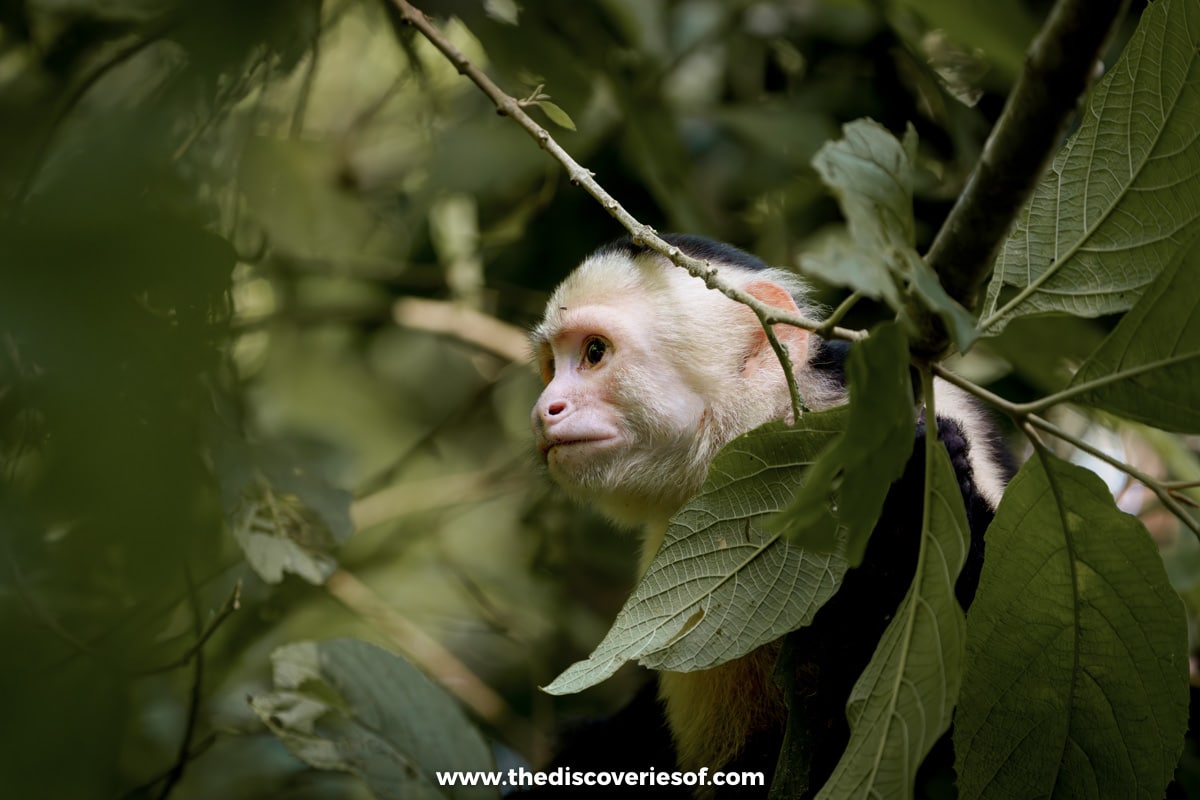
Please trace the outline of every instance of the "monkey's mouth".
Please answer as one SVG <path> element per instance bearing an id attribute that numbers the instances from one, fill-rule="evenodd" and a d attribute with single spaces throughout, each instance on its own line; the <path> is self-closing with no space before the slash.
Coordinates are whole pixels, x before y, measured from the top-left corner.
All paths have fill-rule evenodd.
<path id="1" fill-rule="evenodd" d="M 597 437 L 555 440 L 548 441 L 543 444 L 542 450 L 543 456 L 549 457 L 550 453 L 558 448 L 585 445 L 599 445 L 612 441 L 616 438 L 612 436 L 601 436 Z"/>

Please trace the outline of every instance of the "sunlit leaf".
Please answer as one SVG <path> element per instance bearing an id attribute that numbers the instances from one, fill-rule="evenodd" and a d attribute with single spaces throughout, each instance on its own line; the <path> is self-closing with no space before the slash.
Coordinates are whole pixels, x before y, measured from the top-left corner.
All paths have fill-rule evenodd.
<path id="1" fill-rule="evenodd" d="M 569 115 L 560 107 L 552 102 L 543 100 L 537 104 L 544 112 L 549 119 L 559 126 L 572 131 L 576 131 L 576 125 Z"/>
<path id="2" fill-rule="evenodd" d="M 1056 311 L 1091 317 L 1128 310 L 1185 242 L 1200 215 L 1200 149 L 1195 145 L 1200 118 L 1200 4 L 1186 0 L 1160 0 L 1147 8 L 1135 33 L 1119 59 L 1093 92 L 1080 126 L 1058 155 L 1016 223 L 998 258 L 981 315 L 980 330 L 994 335 L 1016 316 Z"/>
<path id="3" fill-rule="evenodd" d="M 1184 607 L 1168 583 L 1159 554 L 1141 522 L 1117 509 L 1106 487 L 1095 474 L 1043 453 L 1029 460 L 1010 485 L 987 535 L 987 553 L 979 590 L 968 617 L 967 655 L 954 738 L 961 798 L 1082 797 L 1161 798 L 1175 768 L 1187 722 L 1188 668 Z"/>

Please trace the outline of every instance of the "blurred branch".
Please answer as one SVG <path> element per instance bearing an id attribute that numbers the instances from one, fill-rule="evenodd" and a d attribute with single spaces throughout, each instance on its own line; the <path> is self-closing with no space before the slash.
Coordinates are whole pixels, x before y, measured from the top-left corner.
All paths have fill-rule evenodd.
<path id="1" fill-rule="evenodd" d="M 305 118 L 315 81 L 315 77 L 320 61 L 320 26 L 317 25 L 317 34 L 313 37 L 309 49 L 309 56 L 303 80 L 290 122 L 289 137 L 293 140 L 299 140 L 303 131 Z M 320 4 L 316 5 L 316 13 L 320 15 Z"/>
<path id="2" fill-rule="evenodd" d="M 1027 53 L 1025 67 L 985 145 L 983 154 L 925 257 L 952 298 L 971 310 L 976 306 L 978 292 L 1015 217 L 1031 195 L 1053 153 L 1057 150 L 1080 98 L 1096 74 L 1096 64 L 1129 0 L 1059 0 Z M 949 342 L 945 329 L 928 314 L 919 311 L 912 318 L 927 320 L 920 341 L 914 342 L 914 351 L 942 354 Z"/>
<path id="3" fill-rule="evenodd" d="M 509 491 L 498 478 L 503 477 L 492 470 L 487 470 L 438 477 L 394 485 L 354 501 L 349 512 L 356 530 L 362 530 L 401 516 L 463 505 Z M 506 473 L 511 474 L 511 469 L 505 469 Z"/>
<path id="4" fill-rule="evenodd" d="M 209 639 L 227 618 L 240 608 L 240 595 L 242 586 L 240 578 L 235 584 L 231 592 L 214 618 L 198 635 L 195 641 L 187 651 L 178 658 L 166 664 L 146 670 L 140 674 L 145 675 L 156 674 L 172 670 L 185 665 L 198 656 L 200 652 Z"/>
<path id="5" fill-rule="evenodd" d="M 204 662 L 202 648 L 193 648 L 192 655 L 194 666 L 192 683 L 190 688 L 186 720 L 175 763 L 165 776 L 158 800 L 165 800 L 182 778 L 190 758 L 202 697 Z M 184 562 L 183 569 L 188 591 L 188 600 L 192 613 L 194 630 L 198 642 L 208 639 L 204 629 L 196 585 L 189 566 Z M 233 598 L 239 594 L 239 586 L 235 586 Z"/>
<path id="6" fill-rule="evenodd" d="M 376 627 L 411 661 L 482 719 L 494 727 L 510 745 L 535 763 L 542 763 L 550 745 L 537 730 L 513 712 L 504 699 L 485 683 L 450 651 L 385 601 L 356 577 L 344 569 L 338 569 L 326 582 L 325 587 L 332 596 Z"/>
<path id="7" fill-rule="evenodd" d="M 525 331 L 488 315 L 454 303 L 415 298 L 402 298 L 393 305 L 393 321 L 402 326 L 452 336 L 496 355 L 511 362 L 524 362 L 530 358 L 529 340 Z"/>
<path id="8" fill-rule="evenodd" d="M 144 797 L 152 787 L 167 779 L 175 768 L 174 764 L 170 769 L 127 791 L 121 796 L 127 800 L 133 800 Z M 187 755 L 187 761 L 193 761 L 214 745 L 218 737 L 212 732 L 194 746 Z"/>

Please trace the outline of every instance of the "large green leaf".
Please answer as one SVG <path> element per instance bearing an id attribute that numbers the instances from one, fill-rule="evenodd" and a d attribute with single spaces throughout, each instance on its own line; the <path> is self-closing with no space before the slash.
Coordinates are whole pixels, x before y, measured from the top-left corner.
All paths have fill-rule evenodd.
<path id="1" fill-rule="evenodd" d="M 1147 292 L 1091 357 L 1077 371 L 1068 389 L 1079 393 L 1072 396 L 1073 401 L 1098 407 L 1156 427 L 1180 432 L 1200 433 L 1200 305 L 1200 249 L 1194 236 L 1191 245 L 1180 251 Z"/>
<path id="2" fill-rule="evenodd" d="M 968 525 L 955 471 L 944 448 L 930 437 L 927 452 L 925 508 L 917 570 L 912 585 L 880 641 L 877 650 L 852 691 L 846 708 L 852 732 L 846 751 L 817 798 L 912 796 L 917 769 L 936 741 L 949 727 L 960 685 L 964 645 L 965 622 L 953 588 L 964 562 L 969 539 Z"/>
<path id="3" fill-rule="evenodd" d="M 764 532 L 764 518 L 784 508 L 818 454 L 845 428 L 845 408 L 803 415 L 795 427 L 773 422 L 734 440 L 715 458 L 701 492 L 672 519 L 660 551 L 607 634 L 588 659 L 575 663 L 545 689 L 554 695 L 579 691 L 610 677 L 624 662 L 634 659 L 649 667 L 679 671 L 704 669 L 729 661 L 808 623 L 839 586 L 847 566 L 840 552 L 815 553 L 787 546 L 779 535 Z"/>
<path id="4" fill-rule="evenodd" d="M 1119 511 L 1097 475 L 1043 453 L 1029 460 L 1011 483 L 987 535 L 987 556 L 977 597 L 968 616 L 967 654 L 954 738 L 961 798 L 1070 797 L 1161 798 L 1179 757 L 1187 721 L 1188 681 L 1186 626 L 1182 604 L 1170 587 L 1157 550 L 1140 521 Z"/>
<path id="5" fill-rule="evenodd" d="M 874 120 L 858 120 L 843 126 L 843 139 L 825 144 L 813 159 L 813 167 L 837 197 L 850 230 L 850 240 L 807 255 L 800 262 L 805 272 L 887 302 L 894 310 L 902 311 L 908 293 L 942 318 L 962 349 L 974 338 L 974 320 L 968 312 L 946 294 L 936 276 L 915 250 L 915 226 L 912 208 L 913 165 L 917 147 L 916 133 L 910 126 L 902 142 Z"/>
<path id="6" fill-rule="evenodd" d="M 1059 154 L 1019 218 L 998 259 L 981 314 L 980 331 L 994 335 L 1015 316 L 1056 311 L 1091 317 L 1129 309 L 1187 238 L 1186 232 L 1200 216 L 1200 149 L 1195 143 L 1200 124 L 1200 5 L 1192 0 L 1159 0 L 1148 7 L 1123 55 L 1095 89 L 1080 127 Z"/>
<path id="7" fill-rule="evenodd" d="M 839 525 L 846 533 L 845 557 L 851 566 L 859 565 L 891 484 L 901 476 L 911 453 L 915 432 L 914 402 L 909 371 L 907 342 L 898 324 L 888 323 L 876 327 L 868 338 L 855 344 L 845 365 L 850 388 L 849 419 L 846 431 L 814 467 L 810 476 L 787 509 L 768 525 L 780 531 L 793 544 L 827 552 L 835 547 Z M 837 499 L 836 523 L 830 508 L 831 491 Z"/>
<path id="8" fill-rule="evenodd" d="M 381 800 L 437 800 L 498 797 L 498 789 L 479 786 L 440 785 L 437 772 L 489 771 L 494 769 L 489 748 L 455 702 L 405 660 L 373 645 L 350 638 L 321 642 L 302 642 L 281 647 L 272 652 L 275 692 L 251 696 L 251 707 L 294 755 L 316 769 L 346 772 L 359 776 Z"/>

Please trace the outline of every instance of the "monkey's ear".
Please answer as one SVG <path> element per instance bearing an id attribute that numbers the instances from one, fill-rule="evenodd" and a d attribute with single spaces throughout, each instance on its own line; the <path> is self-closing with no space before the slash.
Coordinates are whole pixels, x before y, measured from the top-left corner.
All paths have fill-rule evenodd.
<path id="1" fill-rule="evenodd" d="M 796 314 L 800 313 L 798 307 L 790 293 L 778 284 L 768 281 L 755 281 L 745 286 L 743 290 L 765 304 Z M 790 325 L 777 324 L 772 327 L 778 339 L 787 346 L 793 365 L 798 369 L 806 361 L 809 331 Z M 775 356 L 764 331 L 759 331 L 756 341 L 755 351 L 774 360 Z"/>

